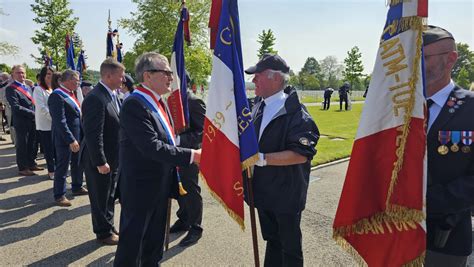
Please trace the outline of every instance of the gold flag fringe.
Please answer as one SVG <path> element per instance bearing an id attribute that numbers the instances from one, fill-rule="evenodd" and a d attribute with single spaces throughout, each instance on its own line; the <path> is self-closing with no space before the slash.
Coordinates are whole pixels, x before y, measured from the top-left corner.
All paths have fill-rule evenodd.
<path id="1" fill-rule="evenodd" d="M 208 189 L 210 193 L 225 209 L 231 218 L 235 220 L 239 225 L 243 232 L 245 229 L 244 219 L 238 215 L 228 207 L 225 203 L 218 195 L 218 194 L 213 191 L 209 186 L 205 178 L 202 174 L 200 171 L 199 175 L 201 179 L 204 183 Z"/>
<path id="2" fill-rule="evenodd" d="M 416 54 L 413 60 L 412 74 L 409 80 L 410 93 L 409 102 L 406 112 L 404 116 L 404 124 L 402 127 L 402 136 L 400 144 L 396 150 L 396 155 L 397 159 L 395 163 L 392 171 L 392 175 L 387 195 L 386 203 L 386 207 L 390 207 L 390 200 L 394 190 L 396 184 L 398 179 L 398 174 L 401 169 L 402 168 L 405 154 L 405 150 L 407 139 L 410 129 L 411 116 L 414 108 L 415 100 L 416 85 L 419 79 L 418 74 L 421 57 L 422 39 L 423 23 L 423 19 L 420 17 L 410 17 L 405 20 L 403 18 L 398 26 L 400 27 L 417 31 L 416 48 Z"/>
<path id="3" fill-rule="evenodd" d="M 391 6 L 395 6 L 399 4 L 408 2 L 412 2 L 414 0 L 388 0 L 388 4 Z"/>
<path id="4" fill-rule="evenodd" d="M 359 253 L 341 236 L 335 234 L 334 233 L 333 238 L 337 244 L 341 247 L 350 255 L 351 255 L 354 260 L 360 266 L 368 266 L 368 265 Z"/>

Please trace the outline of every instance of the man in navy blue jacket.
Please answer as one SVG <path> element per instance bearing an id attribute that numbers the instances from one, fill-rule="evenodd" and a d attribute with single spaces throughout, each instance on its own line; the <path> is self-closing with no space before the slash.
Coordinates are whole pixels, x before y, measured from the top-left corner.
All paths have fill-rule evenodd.
<path id="1" fill-rule="evenodd" d="M 19 171 L 19 175 L 28 176 L 35 175 L 37 174 L 32 171 L 44 169 L 37 166 L 35 162 L 36 153 L 35 148 L 36 139 L 35 112 L 34 101 L 30 89 L 27 85 L 24 84 L 26 76 L 24 67 L 20 65 L 17 65 L 12 67 L 12 77 L 14 80 L 12 84 L 6 88 L 5 94 L 11 108 L 12 114 L 12 120 L 11 125 L 15 126 L 16 134 L 15 139 L 17 164 Z"/>
<path id="2" fill-rule="evenodd" d="M 76 90 L 80 84 L 79 76 L 78 72 L 71 70 L 65 70 L 60 77 L 60 87 L 55 89 L 48 99 L 49 110 L 52 118 L 52 129 L 53 141 L 56 153 L 56 169 L 54 177 L 54 198 L 58 206 L 71 206 L 71 202 L 66 197 L 66 179 L 69 163 L 71 167 L 72 189 L 73 195 L 88 195 L 87 190 L 82 186 L 83 182 L 83 170 L 80 168 L 78 154 L 80 147 L 79 141 L 81 140 L 81 114 L 80 105 L 75 93 Z"/>

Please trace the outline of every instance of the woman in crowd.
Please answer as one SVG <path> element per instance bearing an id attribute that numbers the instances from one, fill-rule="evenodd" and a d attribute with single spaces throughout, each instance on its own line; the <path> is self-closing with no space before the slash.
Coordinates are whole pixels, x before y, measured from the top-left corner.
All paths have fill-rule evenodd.
<path id="1" fill-rule="evenodd" d="M 51 129 L 52 120 L 49 111 L 48 104 L 48 100 L 49 96 L 52 92 L 52 78 L 54 71 L 52 67 L 43 67 L 40 72 L 39 77 L 39 85 L 34 88 L 33 93 L 33 97 L 35 101 L 35 116 L 36 130 L 38 131 L 43 150 L 47 165 L 48 171 L 48 175 L 50 179 L 54 179 L 55 164 L 54 155 L 54 148 L 52 144 L 52 140 Z"/>

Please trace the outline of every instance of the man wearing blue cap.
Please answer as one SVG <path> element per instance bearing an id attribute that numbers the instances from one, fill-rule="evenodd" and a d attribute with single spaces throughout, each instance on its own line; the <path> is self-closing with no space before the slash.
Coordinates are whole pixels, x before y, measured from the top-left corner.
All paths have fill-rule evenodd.
<path id="1" fill-rule="evenodd" d="M 259 146 L 259 159 L 254 169 L 252 182 L 255 202 L 259 217 L 263 239 L 267 241 L 264 266 L 303 266 L 302 237 L 300 226 L 302 212 L 305 207 L 310 171 L 310 163 L 316 152 L 316 147 L 319 137 L 318 128 L 304 106 L 300 103 L 295 89 L 287 85 L 289 78 L 289 68 L 279 55 L 265 54 L 255 66 L 249 68 L 244 72 L 254 75 L 253 81 L 256 85 L 255 94 L 262 99 L 253 106 L 252 115 Z"/>
<path id="2" fill-rule="evenodd" d="M 425 266 L 466 266 L 468 257 L 472 250 L 471 223 L 471 208 L 474 204 L 474 162 L 472 142 L 472 136 L 474 129 L 474 121 L 471 116 L 474 112 L 474 94 L 455 85 L 451 78 L 451 71 L 458 57 L 454 38 L 447 30 L 435 26 L 428 26 L 423 34 L 424 50 L 425 82 L 429 116 L 427 134 L 428 170 L 428 181 L 426 201 L 427 215 L 426 221 L 427 231 L 427 248 Z"/>

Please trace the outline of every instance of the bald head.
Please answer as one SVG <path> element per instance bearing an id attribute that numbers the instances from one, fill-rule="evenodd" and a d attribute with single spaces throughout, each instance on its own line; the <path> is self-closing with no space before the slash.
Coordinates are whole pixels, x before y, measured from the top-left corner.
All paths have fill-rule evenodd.
<path id="1" fill-rule="evenodd" d="M 454 39 L 446 38 L 431 43 L 424 46 L 425 74 L 428 96 L 431 96 L 449 84 L 451 79 L 451 72 L 457 60 L 458 56 Z"/>

